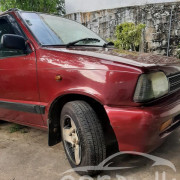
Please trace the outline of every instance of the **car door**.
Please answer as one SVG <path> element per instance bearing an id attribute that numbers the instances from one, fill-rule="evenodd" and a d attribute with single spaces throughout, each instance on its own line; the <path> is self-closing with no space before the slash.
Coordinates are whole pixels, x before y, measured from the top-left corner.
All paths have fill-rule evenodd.
<path id="1" fill-rule="evenodd" d="M 35 53 L 31 50 L 28 54 L 23 51 L 19 50 L 11 49 L 5 49 L 1 43 L 0 48 L 0 118 L 9 121 L 19 122 L 23 122 L 23 124 L 38 125 L 43 126 L 43 123 L 41 115 L 43 111 L 42 106 L 40 106 L 39 99 L 37 78 L 36 65 L 36 58 Z M 9 15 L 5 15 L 0 17 L 0 41 L 4 34 L 13 34 L 20 35 L 27 39 L 20 27 L 15 20 L 13 16 Z"/>

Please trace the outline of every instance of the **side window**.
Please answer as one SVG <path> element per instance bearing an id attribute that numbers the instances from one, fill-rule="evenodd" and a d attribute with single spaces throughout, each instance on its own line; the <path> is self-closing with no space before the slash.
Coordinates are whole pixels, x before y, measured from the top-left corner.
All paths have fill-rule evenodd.
<path id="1" fill-rule="evenodd" d="M 4 34 L 15 34 L 22 35 L 17 28 L 16 30 L 16 26 L 12 26 L 12 25 L 8 19 L 6 15 L 5 17 L 0 17 L 0 58 L 15 56 L 16 56 L 24 54 L 24 52 L 20 50 L 7 49 L 3 48 L 2 44 L 1 43 L 1 39 Z"/>

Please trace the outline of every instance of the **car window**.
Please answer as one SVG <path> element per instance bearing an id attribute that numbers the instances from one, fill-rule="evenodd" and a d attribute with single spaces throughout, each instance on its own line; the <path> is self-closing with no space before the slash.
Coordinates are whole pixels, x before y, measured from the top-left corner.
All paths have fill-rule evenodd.
<path id="1" fill-rule="evenodd" d="M 1 43 L 1 39 L 4 34 L 13 34 L 22 35 L 18 29 L 17 30 L 17 26 L 12 26 L 12 25 L 6 16 L 4 17 L 0 17 L 0 58 L 15 56 L 24 54 L 24 52 L 20 50 L 7 49 L 3 47 L 3 45 Z"/>
<path id="2" fill-rule="evenodd" d="M 76 44 L 81 45 L 100 46 L 104 46 L 105 41 L 96 34 L 87 28 L 82 25 L 78 23 L 58 16 L 54 16 L 45 14 L 40 14 L 28 12 L 21 12 L 21 16 L 32 33 L 41 45 L 65 45 L 71 42 L 77 41 L 78 40 L 88 38 L 98 39 L 100 41 L 91 41 L 89 42 L 85 41 L 81 41 Z"/>
<path id="3" fill-rule="evenodd" d="M 41 44 L 45 45 L 54 44 L 52 45 L 62 44 L 62 40 L 52 31 L 44 21 L 42 21 L 40 17 L 35 13 L 23 13 L 23 17 L 25 20 L 28 26 L 33 32 L 36 37 L 37 37 Z"/>

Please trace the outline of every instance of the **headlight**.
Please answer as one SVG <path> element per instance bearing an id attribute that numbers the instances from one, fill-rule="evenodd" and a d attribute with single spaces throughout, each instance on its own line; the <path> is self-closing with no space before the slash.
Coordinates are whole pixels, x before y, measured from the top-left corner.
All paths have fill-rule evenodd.
<path id="1" fill-rule="evenodd" d="M 137 86 L 135 91 L 134 100 L 136 102 L 144 102 L 152 100 L 160 97 L 168 93 L 169 91 L 169 84 L 168 80 L 166 76 L 163 72 L 155 72 L 157 73 L 143 74 L 141 75 L 138 81 Z"/>

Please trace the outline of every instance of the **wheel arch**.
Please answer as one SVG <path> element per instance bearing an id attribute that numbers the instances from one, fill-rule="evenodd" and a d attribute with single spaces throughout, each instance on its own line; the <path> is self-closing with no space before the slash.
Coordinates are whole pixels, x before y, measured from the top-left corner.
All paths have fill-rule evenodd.
<path id="1" fill-rule="evenodd" d="M 60 117 L 61 111 L 64 105 L 68 102 L 72 101 L 81 100 L 86 102 L 94 109 L 100 120 L 103 128 L 104 135 L 107 135 L 108 138 L 112 137 L 114 141 L 115 140 L 116 140 L 114 132 L 110 124 L 110 122 L 107 114 L 102 103 L 97 100 L 96 99 L 86 95 L 76 94 L 65 94 L 67 95 L 63 95 L 55 99 L 52 103 L 49 109 L 48 119 L 48 130 L 49 128 L 48 135 L 48 142 L 49 146 L 51 146 L 55 145 L 61 141 L 60 122 Z"/>

